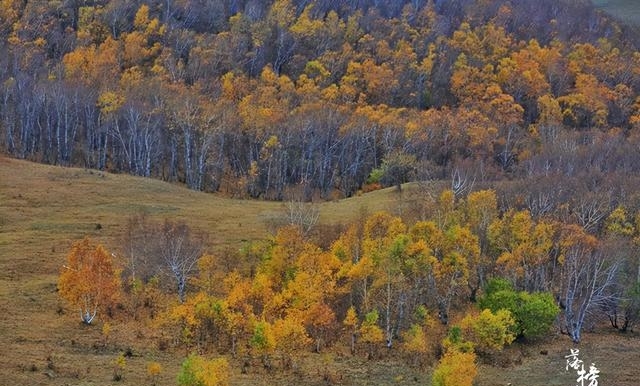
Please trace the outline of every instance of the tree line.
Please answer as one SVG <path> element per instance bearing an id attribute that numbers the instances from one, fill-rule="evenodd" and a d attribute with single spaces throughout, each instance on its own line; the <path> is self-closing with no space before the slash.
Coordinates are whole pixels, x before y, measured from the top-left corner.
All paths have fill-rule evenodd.
<path id="1" fill-rule="evenodd" d="M 4 1 L 0 10 L 0 80 L 3 84 L 0 105 L 0 149 L 11 156 L 52 164 L 81 166 L 182 182 L 193 189 L 278 200 L 345 197 L 373 184 L 393 185 L 414 179 L 442 179 L 461 169 L 480 181 L 554 176 L 561 181 L 587 170 L 599 176 L 637 172 L 640 58 L 632 30 L 609 19 L 585 1 L 510 2 L 499 0 L 450 2 L 433 0 L 381 2 L 369 1 L 186 1 Z"/>

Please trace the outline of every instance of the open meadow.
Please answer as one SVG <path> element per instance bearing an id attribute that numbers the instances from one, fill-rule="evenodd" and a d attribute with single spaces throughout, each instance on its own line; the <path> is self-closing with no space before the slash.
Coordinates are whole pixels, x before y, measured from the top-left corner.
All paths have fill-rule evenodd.
<path id="1" fill-rule="evenodd" d="M 80 169 L 47 166 L 0 157 L 0 348 L 0 383 L 10 385 L 86 385 L 125 384 L 138 385 L 173 385 L 185 350 L 159 350 L 158 337 L 149 326 L 126 320 L 114 320 L 108 341 L 103 337 L 101 319 L 91 326 L 82 325 L 77 315 L 65 306 L 56 291 L 57 277 L 72 242 L 87 235 L 105 244 L 109 250 L 117 251 L 119 237 L 129 216 L 143 210 L 156 219 L 186 220 L 191 226 L 209 232 L 211 252 L 222 253 L 230 248 L 239 248 L 247 241 L 269 236 L 269 219 L 283 211 L 283 203 L 233 200 L 216 195 L 194 192 L 178 186 L 154 180 Z M 429 368 L 420 370 L 407 366 L 388 353 L 381 360 L 369 361 L 361 357 L 351 357 L 346 348 L 334 350 L 338 354 L 307 354 L 297 371 L 268 374 L 260 368 L 241 375 L 240 364 L 232 362 L 232 385 L 318 385 L 327 384 L 327 373 L 334 384 L 355 385 L 429 385 Z M 527 345 L 514 344 L 496 358 L 496 366 L 481 364 L 477 386 L 502 385 L 575 385 L 575 374 L 565 371 L 565 356 L 573 346 L 567 336 L 554 335 L 542 341 Z M 599 385 L 636 386 L 639 373 L 635 364 L 640 363 L 640 341 L 637 333 L 618 334 L 603 324 L 596 333 L 587 333 L 579 347 L 583 361 L 595 364 L 601 372 Z M 319 204 L 321 224 L 348 222 L 363 212 L 380 210 L 399 211 L 405 204 L 393 190 L 381 190 L 349 199 Z M 123 382 L 112 381 L 115 358 L 122 352 L 128 353 Z M 162 371 L 156 380 L 147 375 L 147 365 L 152 362 L 161 363 Z"/>

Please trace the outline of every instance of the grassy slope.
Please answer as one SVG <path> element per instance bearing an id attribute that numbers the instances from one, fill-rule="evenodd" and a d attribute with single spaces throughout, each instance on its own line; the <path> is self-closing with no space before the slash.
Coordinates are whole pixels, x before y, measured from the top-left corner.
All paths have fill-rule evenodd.
<path id="1" fill-rule="evenodd" d="M 46 166 L 0 157 L 0 348 L 0 384 L 23 385 L 101 385 L 110 383 L 114 358 L 123 347 L 131 347 L 137 355 L 129 360 L 125 372 L 126 384 L 149 384 L 144 366 L 152 360 L 161 362 L 164 369 L 159 384 L 173 384 L 182 354 L 161 352 L 150 346 L 150 330 L 135 324 L 114 324 L 113 338 L 107 349 L 93 347 L 101 338 L 100 326 L 82 327 L 73 313 L 58 313 L 62 305 L 55 291 L 57 274 L 72 241 L 87 235 L 100 240 L 113 250 L 117 250 L 117 237 L 131 214 L 144 209 L 156 218 L 186 219 L 193 226 L 210 232 L 213 251 L 240 246 L 245 241 L 268 235 L 266 221 L 282 210 L 282 203 L 233 200 L 187 190 L 178 186 L 152 180 L 85 170 Z M 428 384 L 428 374 L 415 371 L 389 360 L 372 365 L 358 358 L 309 355 L 304 365 L 307 376 L 267 377 L 261 374 L 246 376 L 234 371 L 233 385 L 303 384 L 308 385 L 324 384 L 318 372 L 326 367 L 335 375 L 342 374 L 341 384 L 354 385 L 379 384 Z M 514 347 L 505 355 L 524 359 L 521 364 L 507 369 L 486 367 L 481 370 L 478 386 L 515 384 L 540 385 L 571 385 L 572 375 L 564 372 L 564 357 L 572 344 L 563 337 L 534 347 Z M 633 377 L 639 371 L 625 367 L 624 363 L 640 363 L 640 345 L 637 336 L 620 336 L 608 334 L 587 335 L 582 346 L 585 361 L 593 361 L 602 370 L 601 385 L 636 385 Z M 403 207 L 392 190 L 383 190 L 350 199 L 320 204 L 321 222 L 345 222 L 361 214 L 364 207 L 369 212 L 382 209 L 396 211 Z M 540 347 L 547 349 L 550 355 L 539 355 Z"/>
<path id="2" fill-rule="evenodd" d="M 635 26 L 640 26 L 640 3 L 636 0 L 591 0 L 595 6 L 600 8 L 625 22 Z"/>

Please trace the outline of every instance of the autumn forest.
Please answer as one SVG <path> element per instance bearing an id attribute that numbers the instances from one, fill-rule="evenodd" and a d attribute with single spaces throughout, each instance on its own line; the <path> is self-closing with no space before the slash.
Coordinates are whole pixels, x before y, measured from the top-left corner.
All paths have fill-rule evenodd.
<path id="1" fill-rule="evenodd" d="M 580 344 L 584 331 L 603 324 L 623 334 L 640 323 L 640 78 L 640 32 L 581 0 L 414 0 L 410 1 L 254 0 L 56 1 L 0 0 L 0 154 L 44 164 L 152 178 L 226 198 L 282 202 L 288 212 L 272 229 L 271 236 L 223 251 L 208 249 L 208 230 L 168 217 L 160 219 L 140 211 L 122 219 L 122 230 L 113 246 L 88 238 L 73 241 L 60 270 L 57 292 L 75 318 L 88 325 L 99 323 L 106 343 L 112 324 L 127 320 L 149 326 L 157 349 L 184 356 L 176 381 L 184 386 L 233 384 L 233 373 L 297 373 L 301 354 L 347 352 L 375 362 L 394 356 L 413 368 L 429 372 L 432 386 L 472 385 L 480 363 L 494 363 L 505 346 L 535 342 L 554 332 L 566 337 L 568 344 Z M 399 197 L 410 198 L 403 211 L 360 212 L 350 223 L 320 224 L 315 204 L 363 196 L 385 188 L 394 189 Z M 126 358 L 115 361 L 113 381 L 121 381 Z M 164 368 L 154 361 L 147 370 L 152 384 Z M 337 375 L 328 370 L 321 374 L 324 384 L 341 384 Z"/>

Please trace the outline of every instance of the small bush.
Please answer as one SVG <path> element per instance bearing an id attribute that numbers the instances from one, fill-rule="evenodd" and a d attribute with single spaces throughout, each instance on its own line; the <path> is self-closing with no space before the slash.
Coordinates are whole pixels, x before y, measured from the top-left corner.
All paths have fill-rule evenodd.
<path id="1" fill-rule="evenodd" d="M 436 367 L 433 374 L 431 385 L 434 386 L 471 386 L 477 374 L 477 367 L 475 362 L 476 356 L 473 352 L 461 352 L 453 350 L 447 352 Z"/>
<path id="2" fill-rule="evenodd" d="M 473 352 L 474 346 L 472 342 L 463 339 L 462 329 L 458 326 L 453 326 L 448 332 L 447 336 L 443 339 L 442 344 L 444 352 L 449 352 L 453 351 L 466 353 Z"/>
<path id="3" fill-rule="evenodd" d="M 114 365 L 113 381 L 122 381 L 124 378 L 123 372 L 126 367 L 126 359 L 124 353 L 120 353 L 120 355 L 115 359 L 113 363 Z"/>
<path id="4" fill-rule="evenodd" d="M 480 309 L 488 309 L 495 313 L 501 310 L 508 310 L 512 315 L 515 321 L 514 330 L 517 337 L 532 338 L 540 337 L 548 332 L 559 312 L 559 309 L 550 293 L 529 293 L 525 291 L 520 292 L 516 292 L 510 283 L 504 279 L 499 278 L 490 280 L 485 290 L 485 296 L 480 299 L 479 303 Z"/>
<path id="5" fill-rule="evenodd" d="M 151 362 L 147 364 L 147 374 L 148 376 L 151 380 L 154 386 L 157 382 L 159 376 L 162 371 L 162 367 L 160 363 L 156 362 Z"/>
<path id="6" fill-rule="evenodd" d="M 198 355 L 192 354 L 183 361 L 182 366 L 177 378 L 177 382 L 179 386 L 225 386 L 229 385 L 230 371 L 229 364 L 227 360 L 221 357 L 216 359 L 208 360 Z"/>
<path id="7" fill-rule="evenodd" d="M 494 313 L 488 309 L 484 309 L 479 315 L 469 315 L 462 320 L 461 325 L 465 333 L 465 337 L 473 343 L 477 350 L 486 352 L 499 351 L 506 345 L 510 344 L 516 338 L 512 331 L 515 325 L 515 322 L 509 310 L 501 309 Z"/>

